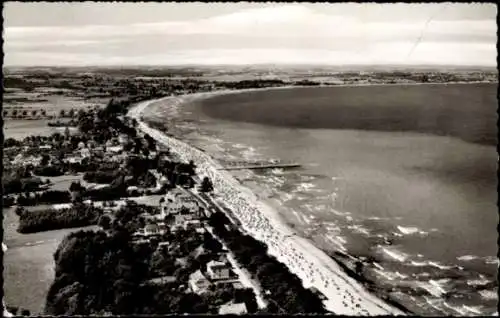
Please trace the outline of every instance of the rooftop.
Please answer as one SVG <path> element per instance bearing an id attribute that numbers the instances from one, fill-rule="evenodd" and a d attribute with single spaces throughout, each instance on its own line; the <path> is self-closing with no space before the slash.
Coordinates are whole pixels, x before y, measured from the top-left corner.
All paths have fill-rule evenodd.
<path id="1" fill-rule="evenodd" d="M 247 313 L 247 309 L 245 303 L 234 303 L 230 302 L 221 306 L 219 309 L 219 314 L 245 314 Z"/>
<path id="2" fill-rule="evenodd" d="M 225 266 L 227 265 L 223 262 L 218 261 L 214 260 L 211 261 L 207 263 L 207 267 L 221 266 Z"/>
<path id="3" fill-rule="evenodd" d="M 202 274 L 200 270 L 195 271 L 197 272 L 192 273 L 189 277 L 190 280 L 192 281 L 196 281 L 207 280 L 207 278 Z"/>

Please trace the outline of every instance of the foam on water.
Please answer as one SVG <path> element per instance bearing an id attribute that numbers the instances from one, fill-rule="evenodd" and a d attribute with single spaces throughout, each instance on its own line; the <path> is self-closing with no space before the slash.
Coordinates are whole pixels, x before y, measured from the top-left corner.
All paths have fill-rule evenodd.
<path id="1" fill-rule="evenodd" d="M 437 298 L 439 298 L 444 294 L 447 292 L 438 284 L 434 283 L 431 283 L 434 281 L 430 280 L 429 282 L 420 282 L 422 281 L 417 282 L 417 285 L 428 292 L 428 293 Z"/>
<path id="2" fill-rule="evenodd" d="M 271 173 L 278 175 L 283 175 L 284 173 L 284 169 L 280 168 L 275 168 L 271 170 Z"/>
<path id="3" fill-rule="evenodd" d="M 437 262 L 430 261 L 429 263 L 428 261 L 428 265 L 433 266 L 440 269 L 444 270 L 447 269 L 451 269 L 455 267 L 453 266 L 451 266 L 443 265 Z"/>
<path id="4" fill-rule="evenodd" d="M 413 266 L 421 267 L 426 266 L 428 266 L 428 263 L 426 262 L 411 261 L 410 264 Z"/>
<path id="5" fill-rule="evenodd" d="M 400 251 L 398 251 L 394 249 L 390 249 L 386 247 L 382 247 L 380 248 L 382 252 L 391 258 L 400 262 L 404 262 L 408 257 L 408 255 Z"/>
<path id="6" fill-rule="evenodd" d="M 498 298 L 498 290 L 482 290 L 478 292 L 480 293 L 478 294 L 482 295 L 480 296 L 486 300 L 497 300 Z"/>
<path id="7" fill-rule="evenodd" d="M 462 309 L 463 308 L 468 311 L 474 314 L 481 315 L 482 313 L 482 306 L 472 306 L 462 305 Z"/>
<path id="8" fill-rule="evenodd" d="M 315 185 L 311 183 L 306 182 L 302 182 L 304 183 L 300 183 L 297 187 L 297 190 L 295 191 L 307 192 L 316 187 L 315 186 Z"/>
<path id="9" fill-rule="evenodd" d="M 482 286 L 487 284 L 491 281 L 485 278 L 481 274 L 479 279 L 475 279 L 469 280 L 465 283 L 470 286 Z"/>
<path id="10" fill-rule="evenodd" d="M 497 265 L 499 264 L 499 260 L 498 257 L 494 256 L 489 256 L 485 258 L 485 263 L 488 264 L 497 264 Z"/>
<path id="11" fill-rule="evenodd" d="M 331 212 L 336 215 L 339 216 L 344 216 L 342 217 L 350 216 L 351 214 L 351 212 L 343 212 L 333 209 L 331 209 Z"/>
<path id="12" fill-rule="evenodd" d="M 479 259 L 479 257 L 478 256 L 470 255 L 465 255 L 463 256 L 457 257 L 457 260 L 462 261 L 469 261 Z"/>
<path id="13" fill-rule="evenodd" d="M 416 227 L 407 227 L 397 226 L 398 230 L 403 234 L 413 234 L 419 232 L 419 229 Z"/>

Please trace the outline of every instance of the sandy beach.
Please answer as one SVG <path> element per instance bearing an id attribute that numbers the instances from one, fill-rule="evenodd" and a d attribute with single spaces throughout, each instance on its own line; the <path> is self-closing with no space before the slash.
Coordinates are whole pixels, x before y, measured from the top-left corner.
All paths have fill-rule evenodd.
<path id="1" fill-rule="evenodd" d="M 305 287 L 315 287 L 326 296 L 325 307 L 330 311 L 337 314 L 352 315 L 403 315 L 401 311 L 391 306 L 367 291 L 361 284 L 346 274 L 337 263 L 307 240 L 296 236 L 293 230 L 286 226 L 277 212 L 268 205 L 258 200 L 254 193 L 239 183 L 227 172 L 220 170 L 221 166 L 206 154 L 183 142 L 165 135 L 159 131 L 152 128 L 140 120 L 142 112 L 153 103 L 162 102 L 174 112 L 176 107 L 185 102 L 222 94 L 231 94 L 248 91 L 253 91 L 257 89 L 235 91 L 227 90 L 163 98 L 159 100 L 147 101 L 139 104 L 129 112 L 128 116 L 136 118 L 139 122 L 139 128 L 161 143 L 167 144 L 181 159 L 186 161 L 193 160 L 198 167 L 198 171 L 201 177 L 208 176 L 214 182 L 215 196 L 218 203 L 229 208 L 242 224 L 243 230 L 257 239 L 267 244 L 269 253 L 285 264 L 295 274 L 301 279 Z M 276 87 L 280 89 L 289 87 Z"/>

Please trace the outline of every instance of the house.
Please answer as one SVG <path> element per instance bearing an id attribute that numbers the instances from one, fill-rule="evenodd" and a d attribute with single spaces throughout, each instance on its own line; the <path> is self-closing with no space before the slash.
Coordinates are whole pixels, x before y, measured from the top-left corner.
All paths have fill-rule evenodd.
<path id="1" fill-rule="evenodd" d="M 168 251 L 170 247 L 170 242 L 162 241 L 164 242 L 159 242 L 158 247 L 159 248 L 166 249 L 164 250 Z"/>
<path id="2" fill-rule="evenodd" d="M 197 219 L 193 220 L 186 220 L 183 224 L 183 228 L 186 230 L 197 230 L 203 228 L 203 225 L 200 220 L 196 220 Z"/>
<path id="3" fill-rule="evenodd" d="M 118 142 L 122 145 L 126 144 L 128 141 L 128 136 L 125 134 L 120 134 L 118 137 Z"/>
<path id="4" fill-rule="evenodd" d="M 129 186 L 128 188 L 127 186 L 126 192 L 130 195 L 137 193 L 135 192 L 140 193 L 139 190 L 140 189 L 136 186 Z"/>
<path id="5" fill-rule="evenodd" d="M 202 274 L 200 270 L 197 270 L 197 271 L 190 275 L 189 278 L 189 287 L 191 291 L 198 294 L 202 294 L 208 291 L 211 284 L 209 280 Z"/>
<path id="6" fill-rule="evenodd" d="M 231 302 L 221 305 L 219 309 L 218 314 L 223 315 L 229 314 L 240 315 L 248 313 L 245 303 L 235 303 Z"/>
<path id="7" fill-rule="evenodd" d="M 107 146 L 107 151 L 110 152 L 115 153 L 119 153 L 123 150 L 122 146 L 109 146 L 108 148 Z"/>
<path id="8" fill-rule="evenodd" d="M 66 158 L 67 160 L 67 162 L 72 163 L 80 163 L 82 162 L 82 158 L 77 156 L 75 156 Z"/>
<path id="9" fill-rule="evenodd" d="M 177 278 L 174 276 L 162 276 L 164 277 L 159 277 L 147 280 L 146 283 L 146 284 L 151 285 L 162 285 L 176 282 Z"/>
<path id="10" fill-rule="evenodd" d="M 213 260 L 208 263 L 207 264 L 207 275 L 213 280 L 220 280 L 229 279 L 230 277 L 230 267 L 225 263 L 219 261 L 215 261 Z"/>
<path id="11" fill-rule="evenodd" d="M 88 148 L 84 148 L 80 150 L 80 153 L 82 157 L 90 157 L 91 154 L 89 149 Z"/>
<path id="12" fill-rule="evenodd" d="M 147 224 L 144 228 L 144 234 L 147 236 L 157 235 L 161 234 L 159 228 L 157 224 Z"/>
<path id="13" fill-rule="evenodd" d="M 222 289 L 232 288 L 235 290 L 241 289 L 245 289 L 245 286 L 237 279 L 232 279 L 234 280 L 227 281 L 223 281 L 217 282 L 215 283 L 218 289 L 219 288 L 224 288 Z"/>

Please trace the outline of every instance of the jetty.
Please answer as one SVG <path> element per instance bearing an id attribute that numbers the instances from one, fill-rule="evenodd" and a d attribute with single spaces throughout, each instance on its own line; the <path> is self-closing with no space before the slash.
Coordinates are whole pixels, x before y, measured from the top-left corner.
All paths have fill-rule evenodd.
<path id="1" fill-rule="evenodd" d="M 261 163 L 259 164 L 249 164 L 247 165 L 229 166 L 217 169 L 220 170 L 234 170 L 253 169 L 258 169 L 279 168 L 296 168 L 302 166 L 298 163 Z"/>

